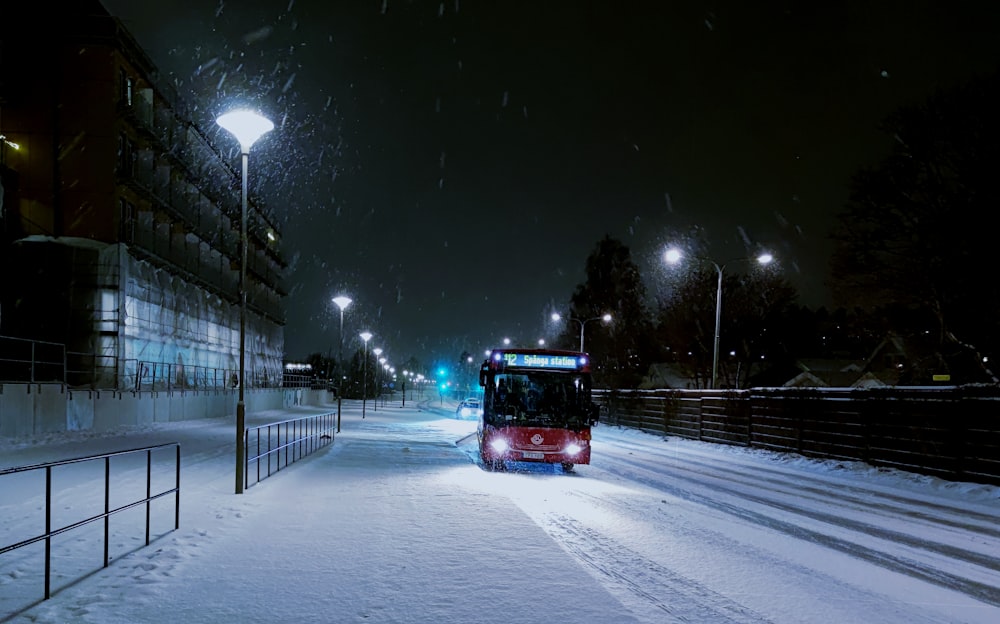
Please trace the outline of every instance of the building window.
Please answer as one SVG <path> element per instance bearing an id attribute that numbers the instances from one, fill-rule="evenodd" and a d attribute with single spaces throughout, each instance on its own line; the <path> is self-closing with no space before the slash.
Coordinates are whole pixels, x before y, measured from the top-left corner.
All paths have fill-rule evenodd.
<path id="1" fill-rule="evenodd" d="M 124 132 L 118 135 L 117 146 L 117 161 L 118 165 L 117 168 L 119 173 L 123 174 L 125 170 L 127 138 Z"/>
<path id="2" fill-rule="evenodd" d="M 127 167 L 126 172 L 130 178 L 135 176 L 135 172 L 138 153 L 134 141 L 129 140 L 126 147 L 127 155 Z"/>
<path id="3" fill-rule="evenodd" d="M 127 244 L 132 244 L 134 241 L 134 237 L 136 225 L 136 212 L 135 205 L 123 198 L 119 198 L 121 232 L 120 236 L 121 240 Z"/>
<path id="4" fill-rule="evenodd" d="M 119 134 L 118 139 L 118 171 L 121 176 L 130 178 L 135 176 L 135 168 L 137 157 L 137 151 L 135 143 L 127 137 L 124 132 Z"/>
<path id="5" fill-rule="evenodd" d="M 132 106 L 133 99 L 134 85 L 133 79 L 129 76 L 124 68 L 120 68 L 120 103 L 126 106 Z"/>
<path id="6" fill-rule="evenodd" d="M 110 290 L 100 290 L 101 305 L 99 313 L 98 327 L 98 331 L 102 333 L 109 334 L 117 333 L 117 310 L 118 304 L 116 291 Z"/>

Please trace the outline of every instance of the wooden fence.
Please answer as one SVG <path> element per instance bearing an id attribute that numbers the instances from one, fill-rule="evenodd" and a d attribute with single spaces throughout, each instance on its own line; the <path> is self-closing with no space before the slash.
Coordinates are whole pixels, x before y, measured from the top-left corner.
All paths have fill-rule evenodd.
<path id="1" fill-rule="evenodd" d="M 606 409 L 603 422 L 639 429 L 651 433 L 786 452 L 812 457 L 863 461 L 875 466 L 890 467 L 948 479 L 1000 485 L 1000 387 L 963 387 L 959 388 L 900 388 L 863 390 L 795 389 L 758 389 L 735 391 L 687 390 L 623 391 L 595 391 L 595 400 Z"/>

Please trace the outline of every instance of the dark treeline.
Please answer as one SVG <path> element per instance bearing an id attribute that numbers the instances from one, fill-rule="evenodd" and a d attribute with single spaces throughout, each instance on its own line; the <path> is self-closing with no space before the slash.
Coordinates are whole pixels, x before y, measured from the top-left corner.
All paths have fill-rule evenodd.
<path id="1" fill-rule="evenodd" d="M 883 122 L 883 129 L 894 140 L 891 154 L 875 167 L 861 170 L 852 179 L 849 202 L 838 215 L 828 282 L 837 308 L 809 309 L 797 304 L 798 294 L 779 270 L 743 263 L 738 271 L 721 271 L 709 262 L 685 272 L 650 303 L 628 247 L 609 237 L 599 242 L 587 260 L 586 279 L 570 297 L 571 316 L 584 320 L 610 311 L 616 320 L 599 331 L 587 329 L 587 349 L 596 365 L 598 382 L 607 387 L 637 387 L 651 363 L 668 362 L 698 387 L 708 387 L 713 365 L 717 286 L 722 274 L 723 305 L 719 335 L 718 388 L 781 384 L 798 372 L 796 362 L 805 358 L 851 359 L 863 362 L 890 336 L 906 347 L 908 356 L 898 373 L 898 384 L 924 385 L 936 374 L 947 373 L 953 383 L 996 383 L 990 364 L 1000 349 L 1000 283 L 993 274 L 997 265 L 993 216 L 1000 207 L 1000 194 L 995 179 L 1000 158 L 1000 75 L 994 73 L 952 90 L 938 92 L 921 105 L 900 109 Z M 557 346 L 576 348 L 578 326 L 569 323 Z M 747 258 L 756 252 L 748 244 Z"/>

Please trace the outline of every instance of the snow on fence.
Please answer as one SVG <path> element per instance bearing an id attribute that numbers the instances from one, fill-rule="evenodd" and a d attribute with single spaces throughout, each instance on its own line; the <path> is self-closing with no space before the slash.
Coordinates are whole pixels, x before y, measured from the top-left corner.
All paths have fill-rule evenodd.
<path id="1" fill-rule="evenodd" d="M 955 480 L 1000 484 L 1000 389 L 991 386 L 950 388 L 808 389 L 713 390 L 595 391 L 595 398 L 607 411 L 605 422 L 658 434 L 800 454 L 811 457 L 862 461 L 875 466 L 889 467 Z"/>

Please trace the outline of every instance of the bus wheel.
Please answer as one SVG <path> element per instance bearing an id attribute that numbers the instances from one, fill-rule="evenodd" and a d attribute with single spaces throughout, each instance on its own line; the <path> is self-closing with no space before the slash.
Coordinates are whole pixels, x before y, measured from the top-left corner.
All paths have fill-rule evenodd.
<path id="1" fill-rule="evenodd" d="M 573 470 L 574 464 L 572 463 L 567 462 L 563 462 L 561 465 L 564 472 L 570 472 Z"/>

